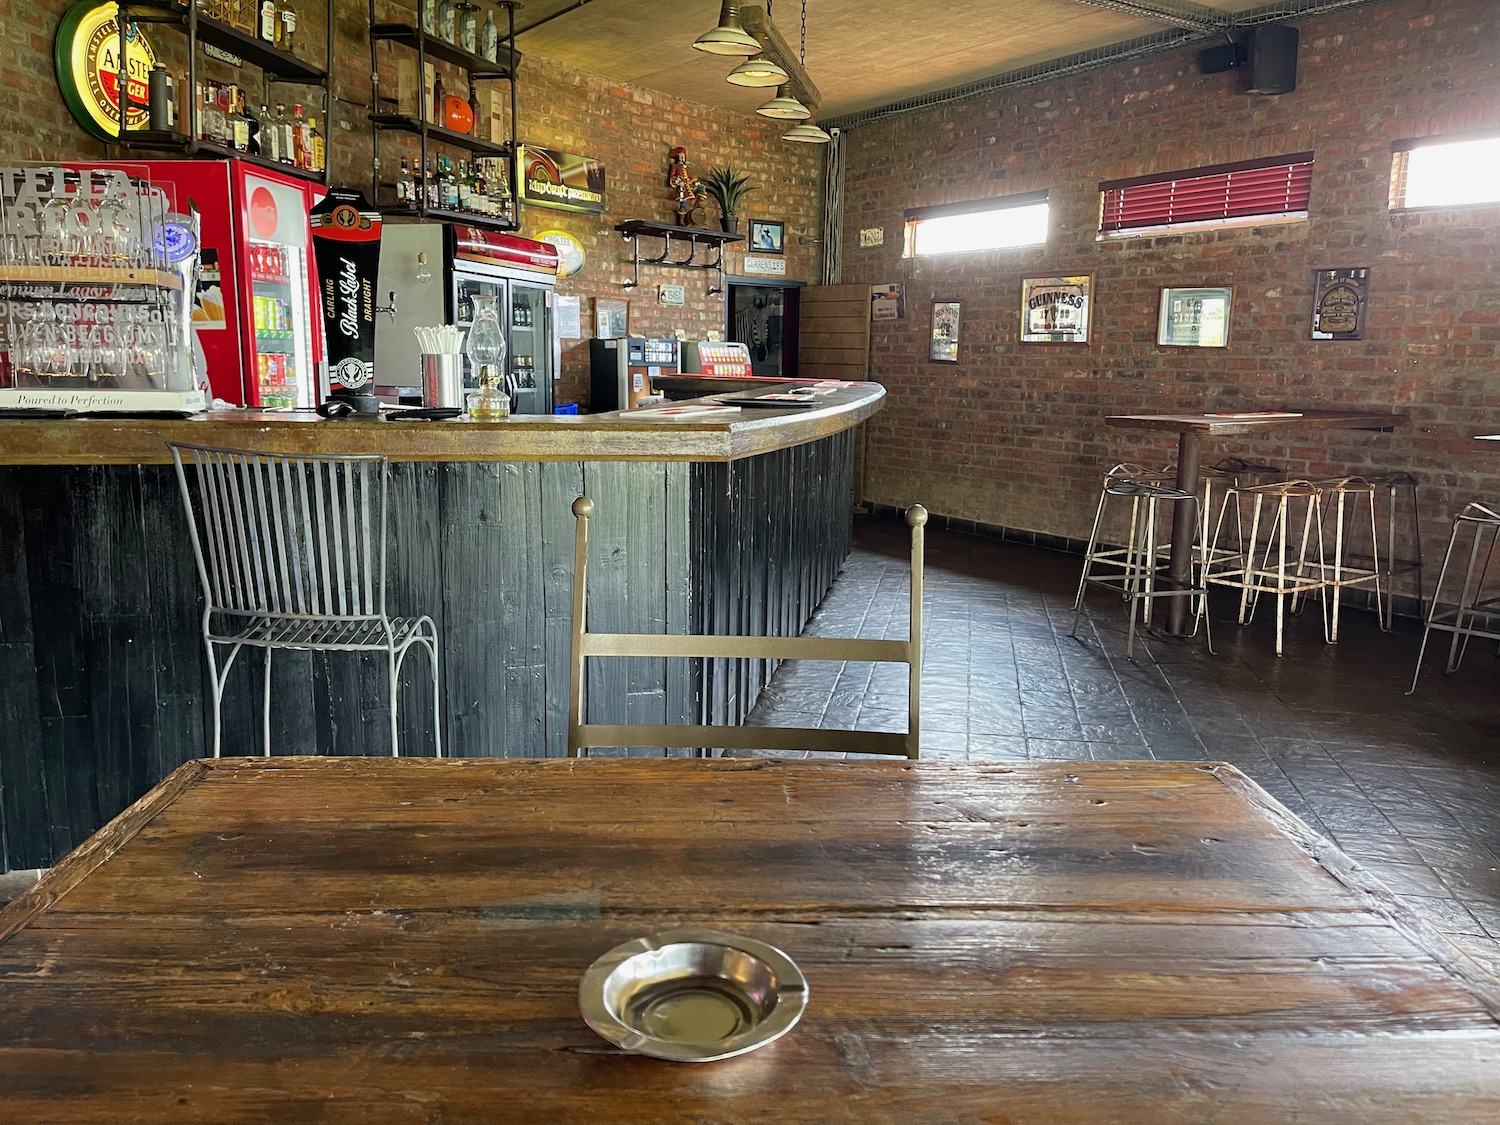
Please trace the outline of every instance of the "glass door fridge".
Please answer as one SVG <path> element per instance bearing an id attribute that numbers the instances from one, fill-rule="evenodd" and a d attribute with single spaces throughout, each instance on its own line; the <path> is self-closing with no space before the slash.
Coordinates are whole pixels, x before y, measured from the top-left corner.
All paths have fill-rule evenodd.
<path id="1" fill-rule="evenodd" d="M 555 336 L 553 329 L 552 288 L 519 281 L 510 281 L 509 364 L 511 373 L 513 412 L 523 414 L 551 413 L 552 407 L 551 390 L 554 378 L 552 347 Z"/>

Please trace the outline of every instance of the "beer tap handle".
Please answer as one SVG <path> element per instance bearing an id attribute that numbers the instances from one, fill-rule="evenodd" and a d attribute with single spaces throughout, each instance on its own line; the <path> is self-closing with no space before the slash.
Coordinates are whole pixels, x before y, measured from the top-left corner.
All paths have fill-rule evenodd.
<path id="1" fill-rule="evenodd" d="M 389 314 L 392 322 L 396 321 L 397 310 L 396 291 L 391 291 L 389 297 L 389 306 L 383 306 L 375 305 L 374 313 L 378 314 L 383 312 Z"/>

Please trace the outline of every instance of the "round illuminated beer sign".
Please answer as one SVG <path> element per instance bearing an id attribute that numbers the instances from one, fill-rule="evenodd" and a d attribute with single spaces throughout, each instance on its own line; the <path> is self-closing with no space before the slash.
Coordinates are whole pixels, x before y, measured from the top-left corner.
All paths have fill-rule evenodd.
<path id="1" fill-rule="evenodd" d="M 148 122 L 148 77 L 157 60 L 149 40 L 134 22 L 126 24 L 124 66 L 120 59 L 121 39 L 116 3 L 99 0 L 81 0 L 64 15 L 56 36 L 54 53 L 57 76 L 66 105 L 87 131 L 103 140 L 114 140 L 120 136 L 121 104 L 119 85 L 122 70 L 126 78 L 128 94 L 127 129 L 144 129 Z"/>

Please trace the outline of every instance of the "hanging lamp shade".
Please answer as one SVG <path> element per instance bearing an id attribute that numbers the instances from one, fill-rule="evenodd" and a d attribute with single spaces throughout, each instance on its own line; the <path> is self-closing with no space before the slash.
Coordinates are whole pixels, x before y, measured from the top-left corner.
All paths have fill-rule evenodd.
<path id="1" fill-rule="evenodd" d="M 832 139 L 831 135 L 809 119 L 795 126 L 783 135 L 782 140 L 806 143 L 829 143 Z"/>
<path id="2" fill-rule="evenodd" d="M 719 55 L 751 56 L 761 52 L 761 44 L 743 29 L 739 16 L 739 4 L 724 0 L 717 26 L 697 38 L 692 45 L 695 49 Z"/>
<path id="3" fill-rule="evenodd" d="M 786 92 L 787 88 L 785 84 L 777 89 L 777 96 L 756 109 L 757 114 L 773 119 L 799 121 L 805 120 L 811 116 L 811 111 L 797 99 Z"/>
<path id="4" fill-rule="evenodd" d="M 733 69 L 726 78 L 732 84 L 749 87 L 771 87 L 778 86 L 786 82 L 789 76 L 785 69 L 763 54 L 748 59 Z"/>

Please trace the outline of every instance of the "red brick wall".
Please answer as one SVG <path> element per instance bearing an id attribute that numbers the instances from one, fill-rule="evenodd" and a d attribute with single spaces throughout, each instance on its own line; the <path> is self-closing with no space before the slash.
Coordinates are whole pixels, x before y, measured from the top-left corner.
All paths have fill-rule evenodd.
<path id="1" fill-rule="evenodd" d="M 1421 477 L 1429 549 L 1456 507 L 1473 498 L 1500 499 L 1500 450 L 1475 449 L 1472 434 L 1500 432 L 1498 206 L 1396 216 L 1387 210 L 1392 141 L 1500 125 L 1500 6 L 1484 0 L 1401 0 L 1303 21 L 1297 92 L 1281 96 L 1247 96 L 1243 71 L 1201 76 L 1193 50 L 1179 51 L 858 129 L 848 134 L 844 282 L 905 282 L 907 320 L 872 326 L 872 372 L 890 389 L 889 407 L 870 422 L 867 496 L 880 503 L 922 502 L 937 513 L 1058 535 L 1086 537 L 1102 468 L 1122 460 L 1164 462 L 1174 454 L 1172 438 L 1103 427 L 1105 414 L 1310 407 L 1392 409 L 1412 422 L 1394 435 L 1341 432 L 1265 436 L 1206 445 L 1205 461 L 1237 452 L 1317 475 L 1403 467 Z M 1099 242 L 1099 181 L 1305 150 L 1316 151 L 1310 222 Z M 1043 248 L 902 260 L 903 208 L 1041 189 L 1051 191 L 1052 235 Z M 1020 277 L 1084 272 L 1097 275 L 1091 344 L 1085 346 L 1018 345 Z M 1232 333 L 1228 350 L 1160 349 L 1155 342 L 1159 286 L 1234 286 Z M 1373 272 L 1365 336 L 1358 342 L 1313 342 L 1308 336 L 1315 269 L 1367 265 Z M 956 366 L 926 362 L 929 302 L 954 296 L 965 301 L 961 363 Z M 859 249 L 858 229 L 884 227 L 884 247 Z"/>
<path id="2" fill-rule="evenodd" d="M 752 216 L 786 222 L 787 279 L 815 280 L 823 148 L 780 141 L 785 126 L 579 72 L 541 58 L 523 57 L 518 93 L 521 141 L 597 157 L 607 166 L 607 211 L 600 217 L 532 207 L 523 210 L 523 234 L 558 228 L 579 237 L 589 258 L 582 272 L 559 283 L 558 292 L 582 297 L 586 339 L 564 342 L 563 377 L 556 389 L 558 401 L 578 401 L 586 395 L 589 329 L 594 296 L 624 297 L 631 302 L 631 332 L 665 336 L 682 327 L 693 339 L 725 326 L 723 296 L 707 297 L 711 271 L 642 266 L 640 288 L 626 291 L 619 284 L 631 277 L 629 247 L 612 228 L 631 217 L 672 222 L 671 196 L 665 182 L 668 150 L 682 144 L 697 175 L 726 164 L 748 174 L 758 190 L 748 196 L 741 223 Z M 14 79 L 0 113 L 0 161 L 104 157 L 104 146 L 87 135 L 63 106 L 53 70 L 52 45 L 58 22 L 73 0 L 40 0 L 30 5 L 0 0 L 0 67 Z M 336 9 L 335 113 L 331 127 L 324 123 L 336 180 L 369 190 L 370 148 L 365 116 L 370 97 L 367 5 L 361 0 L 339 0 Z M 181 35 L 153 27 L 147 30 L 168 65 L 182 71 Z M 307 37 L 297 53 L 321 59 L 323 26 L 307 5 L 300 5 Z M 210 61 L 205 75 L 260 88 L 253 66 L 240 72 Z M 679 308 L 656 304 L 657 285 L 685 285 L 687 304 Z M 414 5 L 381 5 L 379 18 L 413 18 Z M 397 167 L 402 150 L 394 139 L 381 151 L 388 168 Z M 741 273 L 742 251 L 730 249 L 724 259 L 729 273 Z M 449 90 L 464 93 L 455 71 L 444 70 Z M 717 228 L 717 208 L 708 203 L 708 224 Z M 660 241 L 651 240 L 646 252 L 659 253 Z"/>

